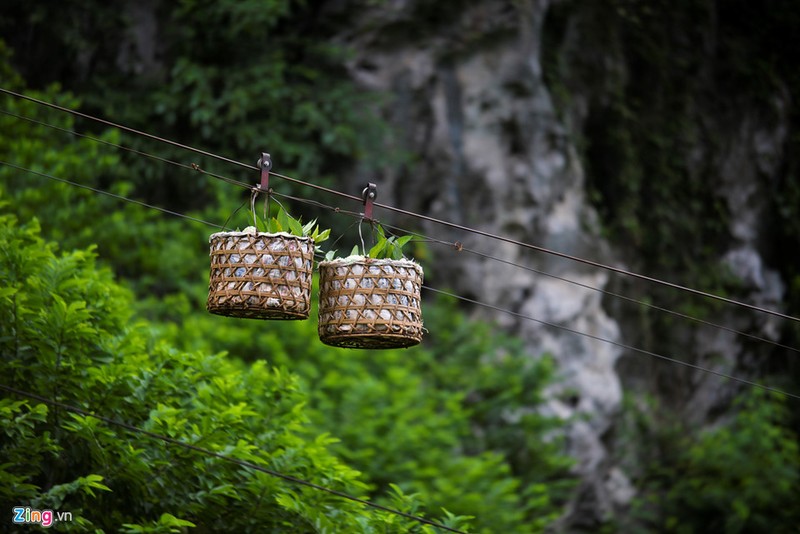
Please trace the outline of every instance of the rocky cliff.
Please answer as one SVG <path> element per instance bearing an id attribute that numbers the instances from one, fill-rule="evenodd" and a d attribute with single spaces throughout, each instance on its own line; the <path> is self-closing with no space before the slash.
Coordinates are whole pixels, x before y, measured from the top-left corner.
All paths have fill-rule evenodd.
<path id="1" fill-rule="evenodd" d="M 677 10 L 664 20 L 630 2 L 614 2 L 604 8 L 552 1 L 431 3 L 399 0 L 379 3 L 359 13 L 336 38 L 355 51 L 348 65 L 350 75 L 364 88 L 392 95 L 379 110 L 393 126 L 396 144 L 415 156 L 412 164 L 369 177 L 380 184 L 382 201 L 562 252 L 660 276 L 691 286 L 707 282 L 697 274 L 711 269 L 721 274 L 703 287 L 712 290 L 731 288 L 733 295 L 765 307 L 781 309 L 785 283 L 765 259 L 771 192 L 780 178 L 789 123 L 787 94 L 773 87 L 764 106 L 752 105 L 740 113 L 730 108 L 745 102 L 744 92 L 724 86 L 730 81 L 719 74 L 722 34 L 714 7 Z M 622 406 L 624 388 L 663 398 L 697 425 L 707 424 L 727 409 L 738 388 L 713 376 L 694 372 L 517 316 L 474 310 L 525 337 L 532 355 L 553 354 L 564 380 L 552 389 L 548 409 L 568 421 L 567 443 L 582 481 L 561 526 L 568 529 L 588 528 L 625 511 L 637 491 L 621 460 L 627 453 L 613 431 Z M 719 371 L 751 377 L 765 350 L 732 333 L 676 320 L 667 325 L 635 306 L 530 270 L 542 271 L 596 288 L 617 290 L 643 300 L 664 295 L 663 305 L 679 305 L 683 299 L 576 263 L 428 224 L 425 231 L 527 269 L 449 249 L 435 249 L 437 260 L 455 274 L 434 284 L 451 284 L 457 292 L 538 320 L 666 354 Z M 714 322 L 775 340 L 780 336 L 777 321 L 728 308 L 715 312 Z M 646 63 L 645 41 L 691 64 L 662 74 L 663 65 Z M 663 137 L 664 149 L 647 152 L 648 129 Z M 680 218 L 696 218 L 690 223 L 709 228 L 681 234 Z M 651 154 L 661 157 L 670 150 L 662 171 L 643 160 Z M 353 8 L 345 3 L 327 7 L 333 17 Z M 650 211 L 667 214 L 660 219 L 648 219 Z M 643 142 L 630 136 L 641 127 Z M 702 303 L 693 311 L 706 317 Z M 681 122 L 672 132 L 669 119 Z M 722 107 L 715 99 L 731 99 Z"/>

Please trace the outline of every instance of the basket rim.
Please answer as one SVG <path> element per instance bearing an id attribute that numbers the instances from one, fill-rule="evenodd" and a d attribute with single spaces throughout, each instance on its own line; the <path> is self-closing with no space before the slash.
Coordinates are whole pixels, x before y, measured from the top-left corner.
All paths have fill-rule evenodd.
<path id="1" fill-rule="evenodd" d="M 335 258 L 331 260 L 320 261 L 318 264 L 319 267 L 332 266 L 343 266 L 361 264 L 366 264 L 379 266 L 388 265 L 398 265 L 422 271 L 422 266 L 414 260 L 406 258 L 398 259 L 385 258 L 379 259 L 371 258 L 367 256 L 356 255 L 343 258 Z"/>
<path id="2" fill-rule="evenodd" d="M 286 232 L 279 232 L 275 233 L 261 232 L 232 231 L 215 232 L 209 236 L 209 241 L 215 238 L 222 237 L 224 238 L 229 237 L 243 237 L 247 236 L 260 237 L 275 238 L 273 237 L 289 238 L 306 241 L 313 242 L 313 239 L 309 236 L 299 236 Z"/>

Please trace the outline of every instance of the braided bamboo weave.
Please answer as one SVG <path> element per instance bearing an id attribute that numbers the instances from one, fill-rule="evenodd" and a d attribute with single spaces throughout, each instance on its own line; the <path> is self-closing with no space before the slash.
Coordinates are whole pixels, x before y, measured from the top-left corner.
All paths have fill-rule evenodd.
<path id="1" fill-rule="evenodd" d="M 329 345 L 351 348 L 396 348 L 414 346 L 422 340 L 422 324 L 420 294 L 423 278 L 422 268 L 414 262 L 407 260 L 371 259 L 362 257 L 320 262 L 320 300 L 318 333 L 322 342 Z"/>
<path id="2" fill-rule="evenodd" d="M 234 317 L 265 319 L 307 319 L 309 315 L 314 243 L 310 238 L 299 237 L 284 233 L 273 234 L 242 232 L 221 232 L 210 235 L 210 247 L 211 267 L 207 308 L 210 313 Z"/>

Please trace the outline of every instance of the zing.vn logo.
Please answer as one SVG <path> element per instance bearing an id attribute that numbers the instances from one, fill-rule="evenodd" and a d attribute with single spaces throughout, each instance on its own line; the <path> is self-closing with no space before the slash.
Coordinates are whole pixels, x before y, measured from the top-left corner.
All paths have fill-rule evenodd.
<path id="1" fill-rule="evenodd" d="M 13 516 L 12 523 L 19 524 L 38 524 L 44 527 L 51 527 L 55 521 L 72 521 L 72 512 L 58 512 L 54 513 L 53 510 L 37 510 L 22 506 L 12 508 Z"/>

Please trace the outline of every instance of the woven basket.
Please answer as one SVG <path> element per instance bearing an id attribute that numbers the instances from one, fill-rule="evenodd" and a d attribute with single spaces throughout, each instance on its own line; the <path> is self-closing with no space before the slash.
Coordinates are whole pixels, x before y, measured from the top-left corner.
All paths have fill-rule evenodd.
<path id="1" fill-rule="evenodd" d="M 318 333 L 322 342 L 328 345 L 351 348 L 402 348 L 418 344 L 422 338 L 422 322 L 420 300 L 420 291 L 423 280 L 423 269 L 416 263 L 408 260 L 372 259 L 364 257 L 353 257 L 319 263 L 320 281 L 320 297 Z"/>
<path id="2" fill-rule="evenodd" d="M 233 317 L 267 319 L 307 319 L 309 315 L 314 243 L 310 238 L 294 236 L 286 233 L 258 233 L 244 232 L 221 232 L 210 235 L 210 248 L 211 266 L 207 309 L 211 313 Z"/>

